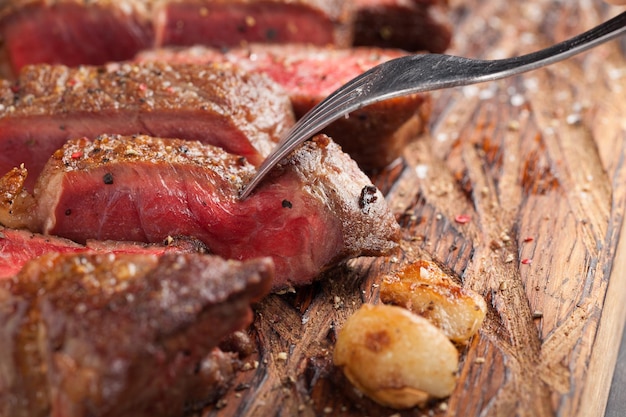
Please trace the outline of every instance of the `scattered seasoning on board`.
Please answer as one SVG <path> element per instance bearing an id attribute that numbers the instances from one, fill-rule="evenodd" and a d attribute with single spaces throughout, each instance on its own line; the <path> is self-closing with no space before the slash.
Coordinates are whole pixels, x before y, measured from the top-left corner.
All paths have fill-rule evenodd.
<path id="1" fill-rule="evenodd" d="M 455 222 L 459 224 L 466 224 L 470 222 L 471 221 L 471 217 L 468 215 L 464 214 L 460 214 L 460 215 L 455 216 Z"/>
<path id="2" fill-rule="evenodd" d="M 521 263 L 525 265 L 530 265 L 532 263 L 532 259 L 526 258 L 525 258 L 521 260 Z"/>
<path id="3" fill-rule="evenodd" d="M 527 237 L 525 238 L 524 238 L 523 242 L 528 243 L 533 241 L 535 239 L 532 237 Z"/>

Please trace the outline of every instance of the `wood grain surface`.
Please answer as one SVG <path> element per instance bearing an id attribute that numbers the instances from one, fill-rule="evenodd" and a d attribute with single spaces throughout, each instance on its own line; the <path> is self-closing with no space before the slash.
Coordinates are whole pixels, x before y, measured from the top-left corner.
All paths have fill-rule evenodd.
<path id="1" fill-rule="evenodd" d="M 329 272 L 319 283 L 290 294 L 270 296 L 256 307 L 256 319 L 250 331 L 258 345 L 258 352 L 247 358 L 251 369 L 240 372 L 233 387 L 219 403 L 203 411 L 202 416 L 534 416 L 603 416 L 626 314 L 625 248 L 619 245 L 626 206 L 626 82 L 625 41 L 618 40 L 552 67 L 502 81 L 434 93 L 434 110 L 429 133 L 419 138 L 406 150 L 405 159 L 373 179 L 385 193 L 404 231 L 400 250 L 388 258 L 360 258 Z M 337 333 L 348 316 L 364 302 L 378 302 L 378 284 L 386 273 L 418 259 L 433 259 L 461 282 L 484 296 L 490 308 L 483 328 L 461 352 L 460 379 L 450 399 L 412 410 L 398 411 L 382 407 L 359 395 L 332 365 L 332 348 Z M 564 1 L 452 0 L 450 6 L 456 24 L 454 44 L 450 53 L 479 58 L 502 58 L 530 52 L 584 31 L 620 11 L 597 0 Z M 468 224 L 459 224 L 453 219 L 461 213 L 472 217 Z"/>

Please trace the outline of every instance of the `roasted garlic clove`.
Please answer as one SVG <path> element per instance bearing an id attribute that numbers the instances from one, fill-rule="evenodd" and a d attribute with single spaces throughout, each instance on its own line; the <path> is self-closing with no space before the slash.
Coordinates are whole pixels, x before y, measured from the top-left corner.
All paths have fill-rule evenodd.
<path id="1" fill-rule="evenodd" d="M 486 312 L 486 304 L 483 298 L 476 293 L 457 284 L 434 263 L 422 260 L 411 264 L 395 274 L 385 277 L 381 285 L 380 296 L 382 302 L 401 306 L 430 320 L 434 325 L 438 327 L 453 341 L 457 343 L 466 343 L 471 336 L 475 334 L 482 325 Z"/>
<path id="2" fill-rule="evenodd" d="M 342 368 L 344 373 L 354 386 L 371 399 L 385 406 L 400 409 L 409 408 L 419 405 L 432 398 L 444 398 L 451 394 L 456 384 L 458 363 L 458 353 L 455 347 L 445 335 L 427 320 L 410 312 L 403 308 L 394 306 L 365 304 L 348 319 L 338 335 L 333 357 L 335 365 Z"/>

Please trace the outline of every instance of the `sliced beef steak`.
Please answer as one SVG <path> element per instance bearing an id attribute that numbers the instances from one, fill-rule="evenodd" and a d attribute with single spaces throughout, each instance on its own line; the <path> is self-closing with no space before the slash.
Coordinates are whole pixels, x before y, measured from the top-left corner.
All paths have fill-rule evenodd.
<path id="1" fill-rule="evenodd" d="M 315 46 L 256 44 L 224 51 L 205 47 L 179 48 L 166 48 L 141 52 L 135 59 L 140 62 L 160 62 L 205 64 L 219 62 L 229 62 L 247 71 L 266 74 L 283 87 L 290 97 L 296 117 L 300 117 L 340 86 L 356 76 L 383 62 L 405 55 L 403 51 L 394 49 L 364 48 L 341 49 Z M 349 118 L 342 118 L 323 130 L 355 159 L 361 168 L 367 171 L 384 167 L 397 158 L 408 143 L 424 130 L 430 114 L 430 94 L 415 94 L 375 104 L 353 112 Z"/>
<path id="2" fill-rule="evenodd" d="M 67 0 L 5 0 L 0 7 L 0 37 L 4 41 L 7 57 L 15 74 L 25 65 L 36 63 L 64 64 L 69 66 L 86 65 L 98 65 L 113 61 L 127 60 L 140 50 L 154 46 L 154 31 L 150 13 L 147 8 L 150 2 L 126 0 L 103 0 L 89 1 Z"/>
<path id="3" fill-rule="evenodd" d="M 452 24 L 448 11 L 448 0 L 354 0 L 355 13 L 354 46 L 377 46 L 385 48 L 398 48 L 410 51 L 427 51 L 435 53 L 443 53 L 449 46 L 452 39 Z"/>
<path id="4" fill-rule="evenodd" d="M 0 81 L 0 175 L 23 163 L 29 172 L 28 186 L 32 185 L 46 161 L 69 138 L 85 137 L 93 138 L 102 133 L 131 134 L 142 134 L 202 141 L 223 147 L 227 151 L 246 157 L 253 164 L 259 163 L 293 122 L 292 108 L 289 100 L 280 87 L 266 77 L 237 70 L 228 64 L 204 66 L 192 65 L 172 65 L 161 63 L 145 63 L 73 68 L 43 65 L 26 67 L 16 82 Z"/>
<path id="5" fill-rule="evenodd" d="M 0 226 L 0 280 L 14 277 L 27 262 L 48 253 L 81 253 L 146 254 L 160 255 L 166 253 L 205 253 L 209 252 L 204 244 L 198 240 L 186 237 L 168 237 L 161 243 L 148 244 L 133 242 L 103 241 L 87 241 L 85 245 L 78 244 L 67 239 L 51 236 L 46 236 L 24 230 L 11 229 Z"/>
<path id="6" fill-rule="evenodd" d="M 250 304 L 269 292 L 273 269 L 271 259 L 250 260 L 244 263 L 224 260 L 211 255 L 142 255 L 50 254 L 29 262 L 15 279 L 0 281 L 0 415 L 16 417 L 43 417 L 47 416 L 82 417 L 90 416 L 143 417 L 182 415 L 184 403 L 198 390 L 194 385 L 201 381 L 219 381 L 229 373 L 213 350 L 225 336 L 248 325 L 252 319 Z M 222 369 L 202 369 L 208 360 Z"/>
<path id="7" fill-rule="evenodd" d="M 199 44 L 217 47 L 238 46 L 243 43 L 255 42 L 278 43 L 305 43 L 319 45 L 335 45 L 347 47 L 352 41 L 353 18 L 351 1 L 343 0 L 296 0 L 292 1 L 278 0 L 171 0 L 162 3 L 155 7 L 156 45 L 165 46 L 169 45 L 188 46 Z"/>
<path id="8" fill-rule="evenodd" d="M 329 267 L 347 258 L 363 255 L 380 255 L 395 247 L 399 234 L 399 228 L 382 195 L 358 168 L 355 162 L 327 137 L 321 136 L 307 143 L 281 164 L 253 195 L 242 201 L 237 198 L 243 186 L 254 174 L 254 167 L 241 158 L 226 153 L 218 148 L 194 142 L 146 137 L 103 136 L 93 142 L 83 139 L 71 141 L 50 160 L 36 186 L 32 229 L 82 242 L 88 239 L 103 239 L 160 242 L 169 235 L 192 236 L 204 242 L 211 252 L 230 259 L 247 259 L 270 255 L 276 264 L 275 289 L 308 283 Z"/>
<path id="9" fill-rule="evenodd" d="M 239 45 L 248 42 L 330 44 L 347 47 L 352 43 L 353 23 L 352 2 L 347 0 L 94 0 L 87 1 L 71 0 L 5 0 L 0 6 L 0 35 L 13 73 L 17 73 L 25 65 L 43 63 L 65 64 L 69 66 L 96 65 L 131 59 L 139 50 L 166 45 L 207 45 L 219 47 Z"/>

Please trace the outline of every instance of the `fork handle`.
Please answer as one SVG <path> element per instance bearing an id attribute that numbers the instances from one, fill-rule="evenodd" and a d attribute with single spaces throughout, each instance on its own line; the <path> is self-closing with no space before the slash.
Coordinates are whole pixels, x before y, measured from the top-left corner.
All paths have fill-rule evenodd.
<path id="1" fill-rule="evenodd" d="M 615 17 L 579 35 L 544 49 L 517 57 L 495 60 L 479 60 L 447 55 L 432 54 L 414 55 L 405 59 L 401 58 L 390 61 L 368 71 L 374 73 L 381 70 L 382 65 L 390 64 L 399 75 L 397 78 L 385 80 L 384 85 L 376 85 L 375 89 L 381 92 L 377 96 L 373 89 L 369 92 L 373 98 L 362 105 L 414 93 L 467 85 L 500 79 L 526 72 L 564 60 L 620 36 L 626 32 L 626 11 Z"/>

